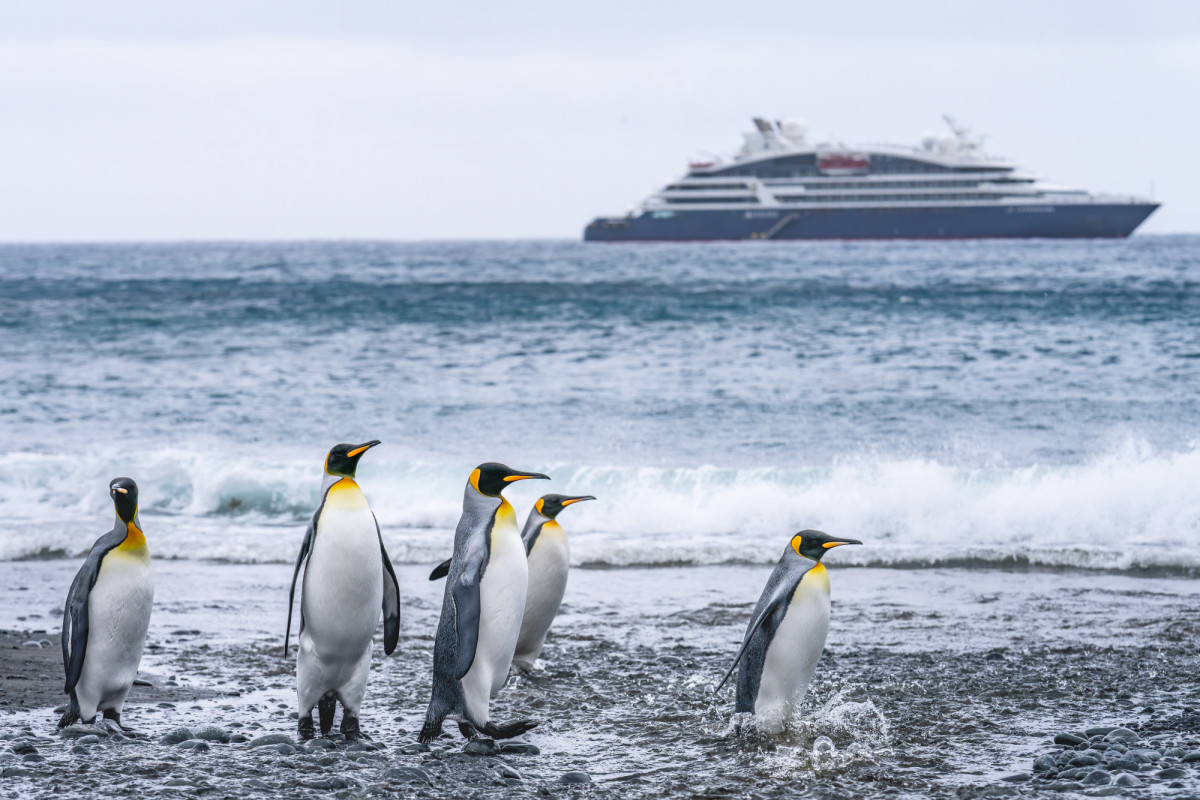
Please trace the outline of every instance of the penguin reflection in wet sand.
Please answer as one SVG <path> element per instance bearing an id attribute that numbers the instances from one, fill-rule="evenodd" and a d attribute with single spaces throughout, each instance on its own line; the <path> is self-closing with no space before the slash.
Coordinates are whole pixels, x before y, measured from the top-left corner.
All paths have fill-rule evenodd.
<path id="1" fill-rule="evenodd" d="M 514 660 L 517 666 L 527 670 L 532 668 L 542 649 L 548 631 L 558 611 L 565 591 L 570 563 L 570 548 L 566 533 L 555 520 L 563 508 L 579 502 L 596 499 L 591 496 L 567 496 L 556 494 L 547 494 L 538 500 L 531 511 L 521 534 L 528 561 L 529 578 L 525 608 Z"/>
<path id="2" fill-rule="evenodd" d="M 310 521 L 295 567 L 290 593 L 284 655 L 287 655 L 296 582 L 301 568 L 307 561 L 303 582 L 297 663 L 298 725 L 300 739 L 312 739 L 315 734 L 312 713 L 314 705 L 318 707 L 322 737 L 331 730 L 337 700 L 343 707 L 341 730 L 348 741 L 362 738 L 358 718 L 369 674 L 373 638 L 382 609 L 384 621 L 384 651 L 390 655 L 397 645 L 399 633 L 399 586 L 374 516 L 355 478 L 359 457 L 380 442 L 375 440 L 360 445 L 340 444 L 331 449 L 326 458 L 321 504 Z"/>
<path id="3" fill-rule="evenodd" d="M 510 483 L 530 478 L 547 479 L 546 475 L 517 471 L 498 463 L 484 463 L 472 472 L 464 492 L 463 511 L 455 533 L 454 545 L 434 647 L 433 692 L 419 740 L 427 743 L 438 736 L 447 717 L 458 721 L 461 734 L 469 738 L 480 732 L 494 738 L 513 738 L 537 725 L 526 719 L 499 726 L 489 720 L 490 699 L 504 686 L 512 663 L 525 604 L 528 576 L 525 550 L 517 529 L 513 508 L 500 494 Z"/>
<path id="4" fill-rule="evenodd" d="M 820 531 L 805 530 L 794 535 L 769 579 L 755 608 L 740 649 L 717 689 L 722 687 L 739 664 L 735 711 L 754 713 L 763 731 L 768 733 L 780 730 L 807 690 L 825 643 L 830 617 L 830 586 L 827 571 L 820 561 L 827 551 L 838 546 L 863 543 L 857 540 L 834 538 Z"/>
<path id="5" fill-rule="evenodd" d="M 96 541 L 71 585 L 65 605 L 61 639 L 66 677 L 65 690 L 70 696 L 69 707 L 57 724 L 61 729 L 79 720 L 91 724 L 100 710 L 107 724 L 122 728 L 120 714 L 137 673 L 152 609 L 154 591 L 150 556 L 138 517 L 138 487 L 131 478 L 121 477 L 110 482 L 109 492 L 114 502 L 116 517 L 113 529 Z"/>

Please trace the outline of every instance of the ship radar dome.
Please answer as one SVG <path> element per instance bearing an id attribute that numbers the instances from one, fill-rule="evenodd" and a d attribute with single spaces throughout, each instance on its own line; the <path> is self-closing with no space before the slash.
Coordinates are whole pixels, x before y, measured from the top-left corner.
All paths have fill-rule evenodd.
<path id="1" fill-rule="evenodd" d="M 808 127 L 804 120 L 793 118 L 787 118 L 779 123 L 779 128 L 784 137 L 795 143 L 803 143 L 807 137 Z"/>

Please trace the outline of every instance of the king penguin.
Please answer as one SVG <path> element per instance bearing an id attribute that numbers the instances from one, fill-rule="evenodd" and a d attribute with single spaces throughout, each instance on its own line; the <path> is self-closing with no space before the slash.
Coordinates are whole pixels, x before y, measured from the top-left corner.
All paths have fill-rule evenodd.
<path id="1" fill-rule="evenodd" d="M 95 542 L 70 587 L 64 611 L 61 639 L 66 677 L 65 692 L 70 695 L 69 707 L 57 724 L 61 728 L 80 720 L 91 724 L 100 710 L 106 722 L 122 728 L 120 715 L 137 673 L 151 615 L 154 591 L 150 555 L 138 516 L 138 487 L 131 478 L 119 477 L 110 482 L 109 491 L 114 503 L 116 515 L 113 529 Z"/>
<path id="2" fill-rule="evenodd" d="M 548 631 L 559 609 L 566 587 L 570 562 L 570 546 L 565 532 L 555 519 L 563 508 L 582 501 L 595 500 L 592 496 L 567 496 L 556 494 L 548 494 L 536 501 L 527 519 L 521 534 L 528 561 L 529 580 L 524 612 L 514 660 L 517 667 L 528 670 L 532 668 L 542 649 Z"/>
<path id="3" fill-rule="evenodd" d="M 544 474 L 515 471 L 501 463 L 483 463 L 471 473 L 464 493 L 463 512 L 457 526 L 439 624 L 435 638 L 432 695 L 419 741 L 428 742 L 437 737 L 447 716 L 458 721 L 461 734 L 471 739 L 478 731 L 495 738 L 513 738 L 537 725 L 525 719 L 500 726 L 490 721 L 489 703 L 506 682 L 516 647 L 526 597 L 528 572 L 525 550 L 517 530 L 514 509 L 500 494 L 510 483 L 527 479 L 549 479 Z"/>
<path id="4" fill-rule="evenodd" d="M 834 538 L 820 531 L 804 530 L 794 535 L 771 575 L 755 608 L 740 649 L 717 689 L 722 687 L 740 662 L 735 711 L 754 713 L 763 732 L 771 733 L 780 730 L 806 692 L 825 644 L 830 618 L 830 586 L 828 573 L 820 561 L 827 551 L 838 546 L 863 543 L 857 540 Z"/>
<path id="5" fill-rule="evenodd" d="M 385 654 L 391 654 L 397 646 L 400 620 L 398 583 L 375 518 L 355 478 L 358 461 L 365 452 L 381 442 L 374 440 L 359 445 L 339 444 L 330 450 L 325 461 L 322 501 L 309 524 L 296 563 L 290 592 L 284 654 L 286 658 L 297 577 L 307 561 L 303 582 L 297 663 L 298 727 L 301 740 L 315 737 L 312 710 L 317 704 L 322 737 L 332 728 L 336 702 L 340 700 L 343 710 L 341 729 L 347 740 L 362 738 L 358 718 L 370 670 L 372 641 L 383 608 Z"/>

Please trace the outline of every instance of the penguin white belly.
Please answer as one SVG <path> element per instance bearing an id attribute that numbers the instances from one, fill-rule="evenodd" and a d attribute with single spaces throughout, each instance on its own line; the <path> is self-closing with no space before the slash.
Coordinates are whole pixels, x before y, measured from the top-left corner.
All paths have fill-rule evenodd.
<path id="1" fill-rule="evenodd" d="M 825 643 L 830 619 L 830 600 L 828 579 L 822 567 L 820 573 L 806 575 L 797 588 L 784 616 L 767 650 L 755 705 L 755 713 L 761 727 L 768 731 L 780 729 L 804 695 L 812 678 Z"/>
<path id="2" fill-rule="evenodd" d="M 564 532 L 552 522 L 547 522 L 544 526 L 528 556 L 528 587 L 523 618 L 514 661 L 531 667 L 540 654 L 548 631 L 556 616 L 565 592 L 569 572 L 570 556 L 569 544 Z"/>
<path id="3" fill-rule="evenodd" d="M 371 643 L 381 615 L 383 588 L 382 558 L 375 521 L 359 489 L 336 486 L 331 489 L 321 514 L 303 582 L 302 604 L 303 620 L 297 664 L 298 688 L 302 705 L 314 694 L 313 701 L 328 692 L 337 692 L 347 707 L 357 710 L 366 684 Z"/>
<path id="4" fill-rule="evenodd" d="M 503 530 L 493 529 L 490 556 L 480 583 L 480 619 L 475 658 L 462 683 L 467 710 L 475 722 L 485 725 L 489 718 L 490 698 L 496 695 L 506 682 L 520 631 L 527 590 L 528 568 L 523 544 L 514 525 L 506 525 Z"/>
<path id="5" fill-rule="evenodd" d="M 83 666 L 75 690 L 84 719 L 89 719 L 98 710 L 113 709 L 119 712 L 136 676 L 147 632 L 153 604 L 154 587 L 148 550 L 143 547 L 128 552 L 117 547 L 104 557 L 94 585 L 88 596 L 88 637 Z"/>

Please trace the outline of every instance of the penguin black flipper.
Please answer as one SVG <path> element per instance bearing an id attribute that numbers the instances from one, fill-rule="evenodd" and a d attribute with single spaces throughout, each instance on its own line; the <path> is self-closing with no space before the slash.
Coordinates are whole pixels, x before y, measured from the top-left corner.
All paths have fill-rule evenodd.
<path id="1" fill-rule="evenodd" d="M 64 619 L 61 634 L 61 641 L 65 673 L 65 693 L 72 694 L 81 675 L 86 653 L 89 629 L 89 595 L 96 582 L 104 557 L 125 539 L 126 531 L 114 529 L 97 540 L 72 582 L 64 609 Z"/>
<path id="2" fill-rule="evenodd" d="M 456 679 L 461 680 L 470 670 L 475 658 L 478 641 L 481 608 L 480 587 L 487 560 L 487 553 L 483 549 L 467 554 L 466 565 L 454 584 L 451 594 L 454 603 L 456 652 Z"/>
<path id="3" fill-rule="evenodd" d="M 444 578 L 448 575 L 452 559 L 447 559 L 447 560 L 436 566 L 431 572 L 429 576 L 429 581 L 435 581 Z"/>
<path id="4" fill-rule="evenodd" d="M 283 655 L 286 659 L 288 653 L 296 583 L 302 567 L 311 553 L 315 538 L 316 522 L 324 505 L 324 497 L 322 503 L 309 523 L 296 563 L 289 593 L 289 600 L 287 624 L 285 635 L 285 643 Z M 301 629 L 303 629 L 303 611 L 301 617 Z"/>
<path id="5" fill-rule="evenodd" d="M 381 534 L 379 534 L 379 541 L 383 566 L 383 597 L 382 608 L 384 620 L 384 644 L 385 654 L 390 655 L 396 648 L 398 641 L 400 626 L 400 598 L 398 582 L 390 559 L 382 540 Z M 380 529 L 376 520 L 377 535 Z"/>
<path id="6" fill-rule="evenodd" d="M 733 662 L 715 690 L 720 691 L 733 673 L 750 646 L 756 632 L 771 616 L 776 610 L 785 605 L 794 593 L 799 581 L 795 583 L 788 582 L 778 585 L 769 599 L 765 598 L 760 599 L 755 615 L 748 626 L 741 646 L 737 653 Z"/>

